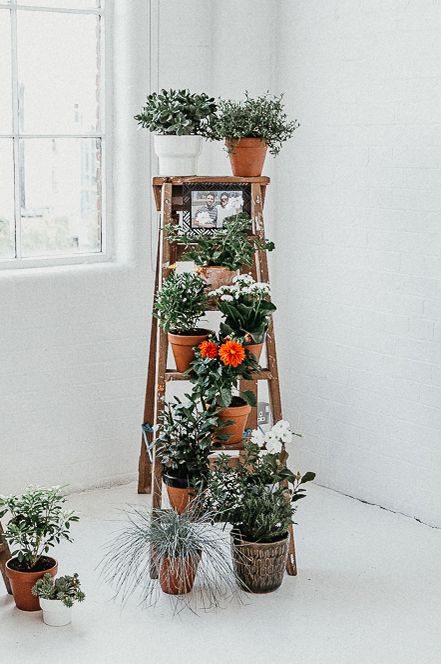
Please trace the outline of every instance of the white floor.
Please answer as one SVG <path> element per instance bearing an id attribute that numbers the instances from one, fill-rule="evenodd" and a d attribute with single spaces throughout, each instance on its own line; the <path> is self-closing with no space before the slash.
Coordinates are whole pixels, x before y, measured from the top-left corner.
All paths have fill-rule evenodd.
<path id="1" fill-rule="evenodd" d="M 403 517 L 314 486 L 299 508 L 296 535 L 300 572 L 297 578 L 286 577 L 281 590 L 268 596 L 251 596 L 247 606 L 232 605 L 210 614 L 172 616 L 166 604 L 156 608 L 140 609 L 134 602 L 123 610 L 110 599 L 111 594 L 94 570 L 102 555 L 102 546 L 116 527 L 112 520 L 118 517 L 118 510 L 128 503 L 147 504 L 148 496 L 137 496 L 134 485 L 73 495 L 70 502 L 81 514 L 81 521 L 75 529 L 75 543 L 61 545 L 57 551 L 61 573 L 79 572 L 87 595 L 85 603 L 76 607 L 73 625 L 62 628 L 47 627 L 42 622 L 40 613 L 22 613 L 14 607 L 13 600 L 0 589 L 0 660 L 2 664 L 76 664 L 188 662 L 192 664 L 255 664 L 285 661 L 289 664 L 439 664 L 441 660 L 440 620 L 441 612 L 441 532 Z"/>

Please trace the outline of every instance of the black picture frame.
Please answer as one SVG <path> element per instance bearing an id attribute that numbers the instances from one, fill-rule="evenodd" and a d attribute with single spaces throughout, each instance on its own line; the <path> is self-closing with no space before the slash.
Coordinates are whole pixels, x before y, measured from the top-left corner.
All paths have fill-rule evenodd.
<path id="1" fill-rule="evenodd" d="M 196 183 L 187 183 L 183 185 L 183 203 L 182 226 L 184 232 L 190 232 L 196 234 L 209 234 L 217 228 L 221 228 L 223 226 L 218 224 L 217 211 L 216 216 L 212 215 L 205 215 L 205 224 L 196 223 L 195 210 L 204 207 L 204 199 L 211 193 L 215 198 L 214 207 L 220 206 L 220 198 L 222 193 L 227 193 L 232 202 L 228 206 L 232 208 L 226 216 L 230 216 L 238 211 L 246 212 L 251 217 L 251 185 L 247 183 L 215 182 L 200 182 Z M 237 209 L 240 201 L 242 201 L 241 209 Z"/>

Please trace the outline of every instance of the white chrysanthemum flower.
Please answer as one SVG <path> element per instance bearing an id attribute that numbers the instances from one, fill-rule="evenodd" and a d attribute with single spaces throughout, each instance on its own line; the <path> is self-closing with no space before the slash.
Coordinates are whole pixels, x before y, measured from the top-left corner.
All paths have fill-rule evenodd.
<path id="1" fill-rule="evenodd" d="M 223 301 L 227 301 L 229 302 L 234 300 L 233 296 L 229 294 L 224 294 L 219 298 Z"/>

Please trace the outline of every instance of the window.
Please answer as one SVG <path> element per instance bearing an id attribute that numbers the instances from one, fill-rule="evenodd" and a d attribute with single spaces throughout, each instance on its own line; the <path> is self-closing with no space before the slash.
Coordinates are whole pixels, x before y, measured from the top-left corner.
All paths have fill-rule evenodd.
<path id="1" fill-rule="evenodd" d="M 105 253 L 104 202 L 104 156 L 105 144 L 104 121 L 104 0 L 26 0 L 23 4 L 17 0 L 0 1 L 0 266 L 39 264 L 42 259 L 56 263 L 96 260 Z"/>

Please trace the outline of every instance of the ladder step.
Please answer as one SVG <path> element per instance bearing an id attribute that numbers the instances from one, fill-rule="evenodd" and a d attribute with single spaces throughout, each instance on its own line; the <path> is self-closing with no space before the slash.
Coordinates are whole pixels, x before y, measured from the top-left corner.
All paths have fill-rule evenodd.
<path id="1" fill-rule="evenodd" d="M 178 372 L 174 370 L 167 369 L 165 373 L 165 381 L 184 380 L 189 380 L 188 376 L 182 373 Z M 273 380 L 273 376 L 269 369 L 264 369 L 257 373 L 253 374 L 252 380 Z"/>

